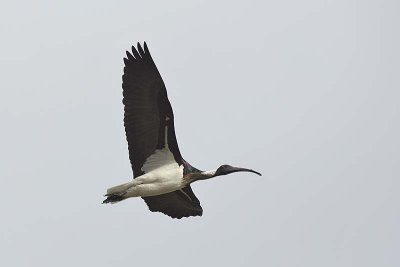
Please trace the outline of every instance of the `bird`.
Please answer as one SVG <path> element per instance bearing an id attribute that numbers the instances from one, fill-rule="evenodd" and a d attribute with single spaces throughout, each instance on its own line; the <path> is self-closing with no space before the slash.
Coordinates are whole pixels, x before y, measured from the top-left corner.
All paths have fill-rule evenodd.
<path id="1" fill-rule="evenodd" d="M 207 171 L 201 171 L 185 161 L 180 152 L 176 137 L 174 123 L 174 116 L 165 85 L 148 49 L 145 41 L 142 47 L 138 41 L 137 50 L 133 45 L 130 53 L 128 50 L 124 59 L 124 72 L 122 78 L 124 112 L 124 126 L 128 145 L 129 157 L 133 172 L 133 180 L 107 189 L 103 203 L 116 203 L 132 197 L 142 197 L 151 212 L 160 212 L 173 218 L 179 219 L 192 216 L 202 216 L 203 210 L 198 199 L 191 188 L 193 182 L 204 180 L 237 172 L 249 172 L 262 176 L 259 172 L 246 168 L 236 167 L 225 164 L 215 169 Z"/>

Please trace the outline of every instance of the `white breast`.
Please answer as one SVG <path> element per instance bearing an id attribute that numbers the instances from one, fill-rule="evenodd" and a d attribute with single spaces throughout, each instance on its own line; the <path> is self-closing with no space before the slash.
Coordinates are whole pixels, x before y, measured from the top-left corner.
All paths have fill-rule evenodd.
<path id="1" fill-rule="evenodd" d="M 179 166 L 168 148 L 164 148 L 155 151 L 145 162 L 142 168 L 142 170 L 145 174 L 135 178 L 133 182 L 133 186 L 127 190 L 127 197 L 146 196 L 151 196 L 163 194 L 175 191 L 181 189 L 183 186 L 182 182 L 183 174 L 183 165 Z"/>

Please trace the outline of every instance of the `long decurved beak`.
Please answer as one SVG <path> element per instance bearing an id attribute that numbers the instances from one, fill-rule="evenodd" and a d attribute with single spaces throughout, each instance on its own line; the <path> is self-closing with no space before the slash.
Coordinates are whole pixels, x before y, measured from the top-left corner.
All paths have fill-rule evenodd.
<path id="1" fill-rule="evenodd" d="M 257 174 L 257 175 L 262 176 L 262 174 L 254 170 L 245 168 L 236 167 L 232 167 L 231 172 L 249 172 Z"/>

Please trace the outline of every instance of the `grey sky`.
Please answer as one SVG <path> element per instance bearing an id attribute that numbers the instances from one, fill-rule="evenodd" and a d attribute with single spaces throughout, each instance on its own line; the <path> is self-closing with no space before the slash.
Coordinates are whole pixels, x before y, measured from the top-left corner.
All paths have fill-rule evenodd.
<path id="1" fill-rule="evenodd" d="M 0 9 L 0 113 L 1 209 L 0 266 L 154 266 L 160 263 L 169 266 L 283 266 L 400 266 L 400 222 L 399 196 L 400 154 L 399 66 L 400 52 L 398 1 L 302 1 L 287 0 L 273 2 L 257 1 L 83 1 L 2 1 Z M 181 151 L 186 160 L 201 169 L 212 169 L 223 163 L 253 168 L 263 173 L 262 177 L 243 173 L 194 184 L 193 189 L 204 207 L 203 217 L 175 220 L 158 213 L 151 213 L 141 199 L 131 199 L 115 205 L 100 205 L 107 187 L 128 181 L 132 177 L 122 121 L 123 114 L 121 80 L 124 52 L 138 41 L 146 41 L 165 82 L 175 114 L 176 131 Z"/>

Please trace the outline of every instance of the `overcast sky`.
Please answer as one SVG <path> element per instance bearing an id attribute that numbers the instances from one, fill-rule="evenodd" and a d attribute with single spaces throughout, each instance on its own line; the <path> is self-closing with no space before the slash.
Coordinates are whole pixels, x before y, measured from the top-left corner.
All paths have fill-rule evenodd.
<path id="1" fill-rule="evenodd" d="M 0 6 L 0 175 L 1 183 L 0 206 L 0 266 L 13 266 L 173 266 L 375 266 L 396 267 L 400 265 L 400 184 L 400 102 L 399 1 L 304 0 L 262 1 L 63 1 L 3 1 Z M 106 188 L 130 180 L 132 176 L 124 132 L 121 80 L 124 52 L 139 41 L 146 41 L 165 82 L 174 111 L 177 138 L 184 158 L 200 170 L 213 169 L 224 163 L 255 169 L 264 174 L 261 178 L 244 172 L 197 183 L 192 186 L 204 209 L 204 216 L 177 220 L 158 213 L 151 213 L 142 199 L 130 199 L 115 205 L 100 205 Z"/>

